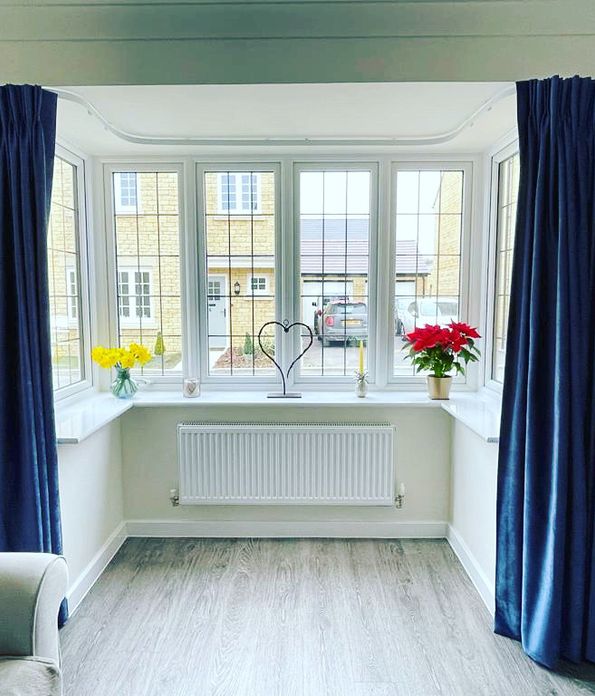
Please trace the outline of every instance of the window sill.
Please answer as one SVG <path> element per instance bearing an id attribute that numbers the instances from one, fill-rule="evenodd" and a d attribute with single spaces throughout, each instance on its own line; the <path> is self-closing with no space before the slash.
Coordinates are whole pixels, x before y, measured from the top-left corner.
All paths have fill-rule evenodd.
<path id="1" fill-rule="evenodd" d="M 231 406 L 236 405 L 259 406 L 286 409 L 321 406 L 326 407 L 357 407 L 363 409 L 382 407 L 417 408 L 441 408 L 454 418 L 462 422 L 488 442 L 498 442 L 499 422 L 499 406 L 497 400 L 480 393 L 455 393 L 449 401 L 431 401 L 424 392 L 369 392 L 365 399 L 360 399 L 350 392 L 304 392 L 301 399 L 268 399 L 265 392 L 214 392 L 203 392 L 199 398 L 185 398 L 179 392 L 148 390 L 139 392 L 133 400 L 117 400 L 109 393 L 98 393 L 63 407 L 56 407 L 56 432 L 58 445 L 78 444 L 100 429 L 132 408 L 191 407 Z"/>
<path id="2" fill-rule="evenodd" d="M 58 445 L 71 444 L 78 444 L 103 427 L 119 417 L 133 406 L 133 401 L 117 399 L 110 393 L 95 393 L 91 396 L 87 396 L 64 406 L 55 405 L 55 420 L 57 441 Z"/>
<path id="3" fill-rule="evenodd" d="M 450 400 L 442 402 L 442 408 L 454 418 L 461 422 L 481 437 L 487 443 L 499 443 L 501 401 L 497 395 L 488 393 L 485 388 L 477 392 L 464 394 L 454 394 Z"/>

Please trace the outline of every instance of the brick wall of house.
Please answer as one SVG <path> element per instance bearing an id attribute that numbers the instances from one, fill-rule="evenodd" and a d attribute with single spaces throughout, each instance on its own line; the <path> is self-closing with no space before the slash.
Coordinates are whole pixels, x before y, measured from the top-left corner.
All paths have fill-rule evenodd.
<path id="1" fill-rule="evenodd" d="M 446 171 L 442 174 L 440 195 L 437 203 L 436 238 L 435 247 L 436 253 L 440 257 L 435 259 L 432 270 L 426 280 L 426 294 L 434 296 L 438 294 L 443 297 L 455 297 L 459 295 L 460 259 L 460 241 L 462 225 L 462 173 L 458 171 Z"/>

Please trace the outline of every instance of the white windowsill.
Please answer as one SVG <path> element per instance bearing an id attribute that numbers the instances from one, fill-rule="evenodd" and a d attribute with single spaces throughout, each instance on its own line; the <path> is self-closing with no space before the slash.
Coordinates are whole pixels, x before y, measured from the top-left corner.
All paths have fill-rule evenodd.
<path id="1" fill-rule="evenodd" d="M 464 424 L 488 443 L 499 443 L 501 401 L 497 396 L 489 393 L 485 388 L 477 392 L 463 394 L 459 393 L 453 395 L 450 400 L 441 402 L 443 409 L 457 420 Z"/>
<path id="2" fill-rule="evenodd" d="M 55 405 L 55 420 L 57 441 L 58 445 L 67 444 L 77 444 L 85 439 L 103 427 L 119 417 L 133 406 L 134 402 L 115 398 L 111 393 L 97 393 L 72 402 L 65 406 Z"/>
<path id="3" fill-rule="evenodd" d="M 449 401 L 431 401 L 424 392 L 369 392 L 367 398 L 361 399 L 350 392 L 304 392 L 301 399 L 269 399 L 264 392 L 204 392 L 198 398 L 185 398 L 178 392 L 153 390 L 155 391 L 140 391 L 131 401 L 115 399 L 110 393 L 98 393 L 63 407 L 57 406 L 55 414 L 57 441 L 59 445 L 79 443 L 132 408 L 189 407 L 236 405 L 263 406 L 286 409 L 319 406 L 372 408 L 378 407 L 441 408 L 482 437 L 487 442 L 498 443 L 499 423 L 499 401 L 493 397 L 485 395 L 483 391 L 471 393 L 454 393 Z"/>

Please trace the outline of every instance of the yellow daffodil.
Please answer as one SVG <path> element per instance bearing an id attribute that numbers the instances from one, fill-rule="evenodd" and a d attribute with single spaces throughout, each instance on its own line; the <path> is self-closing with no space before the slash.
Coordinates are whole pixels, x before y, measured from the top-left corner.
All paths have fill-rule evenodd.
<path id="1" fill-rule="evenodd" d="M 93 360 L 102 368 L 109 369 L 116 366 L 126 369 L 131 369 L 137 364 L 144 365 L 151 360 L 152 356 L 148 349 L 141 344 L 131 343 L 129 348 L 107 348 L 100 345 L 93 348 L 91 355 Z"/>
<path id="2" fill-rule="evenodd" d="M 130 369 L 134 367 L 136 360 L 134 355 L 129 350 L 123 351 L 119 361 L 122 368 Z"/>

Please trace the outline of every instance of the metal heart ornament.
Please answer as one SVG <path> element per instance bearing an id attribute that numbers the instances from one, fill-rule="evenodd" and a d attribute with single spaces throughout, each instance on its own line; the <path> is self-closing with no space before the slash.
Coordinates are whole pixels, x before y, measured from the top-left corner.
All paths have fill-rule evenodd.
<path id="1" fill-rule="evenodd" d="M 258 333 L 258 343 L 261 351 L 275 366 L 281 376 L 283 388 L 282 394 L 268 394 L 269 398 L 281 397 L 282 398 L 298 398 L 302 395 L 298 393 L 288 393 L 286 387 L 286 382 L 293 368 L 296 364 L 312 346 L 313 342 L 313 334 L 311 328 L 302 322 L 297 322 L 290 323 L 287 319 L 282 322 L 276 321 L 270 321 L 263 324 Z M 295 327 L 302 327 L 307 330 L 309 337 L 309 344 L 294 358 L 286 372 L 284 373 L 282 368 L 272 355 L 266 351 L 262 344 L 261 337 L 264 330 L 268 327 L 273 325 L 278 326 L 287 334 Z"/>

